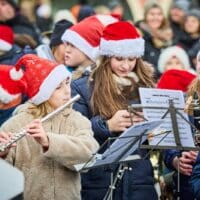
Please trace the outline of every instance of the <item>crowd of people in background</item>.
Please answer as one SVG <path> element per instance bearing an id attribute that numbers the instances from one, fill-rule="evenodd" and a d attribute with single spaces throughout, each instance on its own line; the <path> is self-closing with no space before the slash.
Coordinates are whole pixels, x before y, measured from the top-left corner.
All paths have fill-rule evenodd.
<path id="1" fill-rule="evenodd" d="M 143 120 L 141 111 L 132 116 L 127 110 L 128 105 L 135 103 L 140 103 L 138 88 L 141 87 L 180 90 L 184 93 L 186 104 L 196 91 L 200 99 L 200 3 L 196 0 L 126 0 L 132 15 L 129 19 L 125 15 L 126 10 L 122 1 L 118 0 L 112 0 L 105 4 L 92 6 L 89 2 L 81 1 L 69 8 L 65 8 L 52 12 L 51 2 L 44 0 L 30 1 L 0 0 L 0 143 L 9 141 L 13 132 L 25 126 L 28 134 L 25 138 L 4 152 L 0 152 L 0 157 L 5 159 L 24 172 L 26 181 L 24 195 L 25 199 L 88 199 L 102 200 L 109 188 L 111 175 L 117 172 L 119 165 L 113 165 L 103 168 L 93 169 L 80 175 L 72 169 L 74 164 L 87 161 L 108 138 L 118 136 L 127 128 Z M 197 151 L 182 151 L 169 149 L 160 154 L 162 168 L 157 181 L 160 189 L 155 190 L 155 180 L 153 168 L 150 157 L 146 157 L 147 150 L 137 149 L 136 153 L 145 159 L 131 161 L 129 165 L 133 170 L 125 172 L 123 178 L 115 190 L 113 196 L 114 200 L 172 199 L 191 200 L 200 199 L 200 157 Z M 71 95 L 80 94 L 80 99 L 62 113 L 52 120 L 43 124 L 38 119 L 51 112 L 71 99 Z M 177 171 L 180 171 L 180 193 L 177 193 Z M 103 147 L 99 153 L 103 153 L 107 147 Z M 45 181 L 50 182 L 51 186 L 45 185 Z M 42 196 L 38 191 L 43 192 Z"/>

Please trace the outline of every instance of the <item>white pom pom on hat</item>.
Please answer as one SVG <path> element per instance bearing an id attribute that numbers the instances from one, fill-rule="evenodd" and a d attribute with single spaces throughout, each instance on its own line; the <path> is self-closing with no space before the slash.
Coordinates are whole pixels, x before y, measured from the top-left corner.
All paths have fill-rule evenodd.
<path id="1" fill-rule="evenodd" d="M 19 97 L 22 93 L 25 93 L 26 87 L 26 82 L 23 78 L 23 73 L 21 69 L 17 69 L 15 66 L 5 65 L 0 65 L 0 102 L 7 104 Z"/>

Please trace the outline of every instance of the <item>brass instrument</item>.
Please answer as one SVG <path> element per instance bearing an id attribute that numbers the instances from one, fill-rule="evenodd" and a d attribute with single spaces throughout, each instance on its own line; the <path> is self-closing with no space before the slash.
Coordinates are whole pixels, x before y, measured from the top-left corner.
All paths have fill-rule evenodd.
<path id="1" fill-rule="evenodd" d="M 194 127 L 194 132 L 195 144 L 198 146 L 200 146 L 200 100 L 198 95 L 197 92 L 194 92 L 194 94 L 188 98 L 186 103 L 185 112 L 186 112 L 191 116 L 192 116 L 194 120 L 193 122 L 194 126 L 193 129 Z"/>
<path id="2" fill-rule="evenodd" d="M 14 143 L 19 140 L 26 135 L 26 131 L 27 130 L 23 129 L 19 132 L 14 134 L 13 135 L 8 143 L 4 143 L 0 142 L 0 152 L 3 152 L 4 151 L 8 148 Z M 67 102 L 62 106 L 61 106 L 41 119 L 41 122 L 45 122 L 46 121 L 63 110 L 67 107 L 69 106 L 80 98 L 80 95 L 76 95 Z"/>

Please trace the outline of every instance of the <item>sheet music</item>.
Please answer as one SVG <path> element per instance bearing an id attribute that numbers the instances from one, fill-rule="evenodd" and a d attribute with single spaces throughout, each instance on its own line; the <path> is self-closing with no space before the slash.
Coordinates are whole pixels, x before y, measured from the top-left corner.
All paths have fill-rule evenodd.
<path id="1" fill-rule="evenodd" d="M 75 171 L 79 171 L 83 170 L 84 171 L 89 169 L 107 165 L 120 162 L 126 162 L 138 159 L 140 159 L 140 156 L 136 154 L 137 155 L 131 155 L 138 147 L 140 142 L 142 144 L 147 138 L 147 134 L 148 134 L 162 123 L 163 123 L 163 120 L 158 120 L 156 121 L 151 121 L 139 123 L 130 127 L 119 136 L 110 146 L 103 154 L 95 154 L 91 160 L 86 163 L 85 163 L 74 165 Z M 141 137 L 139 136 L 144 135 Z"/>
<path id="2" fill-rule="evenodd" d="M 141 142 L 141 144 L 147 139 L 147 134 L 149 133 L 157 127 L 164 121 L 162 120 L 159 120 L 155 121 L 138 123 L 137 125 L 132 126 L 129 128 L 119 136 L 106 151 L 102 154 L 102 158 L 94 163 L 93 167 L 95 167 L 99 166 L 113 163 L 122 162 L 139 147 L 139 143 Z M 143 133 L 144 135 L 145 136 L 141 137 L 141 141 L 139 139 L 139 135 L 140 137 Z M 138 160 L 138 155 L 137 158 Z"/>
<path id="3" fill-rule="evenodd" d="M 168 107 L 169 105 L 169 99 L 173 99 L 174 104 L 175 108 L 184 108 L 185 104 L 183 93 L 182 91 L 174 90 L 153 89 L 147 88 L 139 88 L 139 90 L 142 106 L 159 107 Z M 192 134 L 191 127 L 188 123 L 183 120 L 179 115 L 177 115 L 177 119 L 180 136 L 180 138 L 182 146 L 187 147 L 195 147 Z M 145 108 L 144 110 L 143 108 L 144 117 L 151 121 L 153 120 L 157 120 L 161 119 L 161 118 L 167 110 L 168 109 L 151 109 Z M 164 140 L 158 145 L 162 146 L 176 146 L 174 137 L 173 132 L 168 134 Z M 172 126 L 171 121 L 170 114 L 168 113 L 164 120 L 164 123 L 161 124 L 158 130 L 172 130 Z M 150 141 L 150 145 L 155 145 L 166 135 L 162 135 L 154 137 L 152 141 Z M 185 118 L 189 121 L 188 116 L 183 110 L 178 110 L 184 117 Z"/>

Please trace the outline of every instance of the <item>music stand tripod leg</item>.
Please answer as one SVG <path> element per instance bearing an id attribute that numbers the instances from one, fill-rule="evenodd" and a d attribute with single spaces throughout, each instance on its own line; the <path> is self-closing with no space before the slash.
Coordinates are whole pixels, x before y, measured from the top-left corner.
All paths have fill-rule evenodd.
<path id="1" fill-rule="evenodd" d="M 111 174 L 111 183 L 107 192 L 103 200 L 112 200 L 113 198 L 113 193 L 116 188 L 117 181 L 121 181 L 121 180 L 123 177 L 125 170 L 129 170 L 128 165 L 129 164 L 124 163 L 120 163 L 119 167 L 115 176 L 113 175 L 114 173 Z M 113 179 L 113 176 L 115 178 Z"/>

